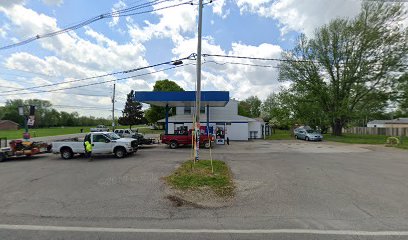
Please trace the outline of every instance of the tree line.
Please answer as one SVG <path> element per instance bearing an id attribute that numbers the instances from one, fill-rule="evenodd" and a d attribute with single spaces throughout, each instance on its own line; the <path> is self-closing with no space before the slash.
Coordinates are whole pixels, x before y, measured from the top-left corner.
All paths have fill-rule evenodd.
<path id="1" fill-rule="evenodd" d="M 407 16 L 405 9 L 401 3 L 365 1 L 362 5 L 362 11 L 353 19 L 346 19 L 338 18 L 323 26 L 316 29 L 312 36 L 301 35 L 295 47 L 291 50 L 287 51 L 282 54 L 283 61 L 279 64 L 279 81 L 288 83 L 290 87 L 283 89 L 278 93 L 272 93 L 262 104 L 254 96 L 240 103 L 241 112 L 249 116 L 261 116 L 273 125 L 287 128 L 297 124 L 305 124 L 318 127 L 323 130 L 331 128 L 334 135 L 341 135 L 344 127 L 356 125 L 364 125 L 368 120 L 407 116 L 408 98 L 408 66 L 406 61 L 408 57 L 408 29 L 403 23 Z"/>
<path id="2" fill-rule="evenodd" d="M 36 107 L 35 114 L 35 123 L 34 127 L 39 128 L 53 127 L 66 126 L 94 126 L 100 124 L 109 125 L 111 124 L 111 120 L 103 118 L 98 118 L 91 116 L 80 116 L 77 112 L 73 112 L 69 113 L 64 111 L 59 111 L 54 108 L 53 107 L 50 101 L 37 99 L 29 99 L 27 100 L 18 99 L 14 100 L 7 100 L 5 106 L 0 107 L 0 120 L 9 120 L 13 121 L 17 123 L 22 127 L 24 127 L 25 118 L 19 115 L 18 108 L 20 106 L 28 106 L 32 105 Z"/>

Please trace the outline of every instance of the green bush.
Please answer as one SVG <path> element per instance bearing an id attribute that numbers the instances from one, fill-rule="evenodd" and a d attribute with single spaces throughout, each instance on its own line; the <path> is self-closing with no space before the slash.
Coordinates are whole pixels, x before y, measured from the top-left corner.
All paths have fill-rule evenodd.
<path id="1" fill-rule="evenodd" d="M 399 138 L 395 137 L 388 137 L 386 141 L 387 145 L 399 145 L 400 143 L 400 142 Z"/>

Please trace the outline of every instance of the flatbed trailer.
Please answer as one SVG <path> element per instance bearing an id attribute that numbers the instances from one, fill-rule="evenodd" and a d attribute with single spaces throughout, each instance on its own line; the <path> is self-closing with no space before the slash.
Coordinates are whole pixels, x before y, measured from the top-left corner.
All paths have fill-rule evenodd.
<path id="1" fill-rule="evenodd" d="M 10 159 L 22 157 L 28 157 L 39 154 L 46 153 L 51 151 L 51 145 L 48 144 L 44 142 L 37 142 L 18 140 L 13 140 L 8 143 L 7 139 L 5 138 L 0 138 L 0 162 Z"/>

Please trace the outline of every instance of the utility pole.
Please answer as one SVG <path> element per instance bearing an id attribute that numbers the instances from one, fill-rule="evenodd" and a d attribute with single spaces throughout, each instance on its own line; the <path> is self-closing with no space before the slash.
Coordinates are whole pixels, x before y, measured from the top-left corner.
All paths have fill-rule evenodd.
<path id="1" fill-rule="evenodd" d="M 114 83 L 113 88 L 112 104 L 112 126 L 113 130 L 112 131 L 116 130 L 115 129 L 115 91 L 116 83 Z"/>
<path id="2" fill-rule="evenodd" d="M 199 156 L 200 134 L 200 114 L 201 82 L 201 59 L 202 51 L 201 47 L 202 43 L 202 22 L 203 4 L 203 0 L 199 0 L 199 6 L 198 27 L 198 34 L 197 55 L 197 73 L 196 94 L 196 123 L 195 127 L 196 139 L 196 145 L 195 143 L 196 151 L 196 160 L 199 160 Z"/>

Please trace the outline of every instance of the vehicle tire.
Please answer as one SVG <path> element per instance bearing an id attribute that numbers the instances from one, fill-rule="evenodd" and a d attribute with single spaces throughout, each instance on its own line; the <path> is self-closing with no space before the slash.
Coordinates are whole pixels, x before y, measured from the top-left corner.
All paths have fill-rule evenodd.
<path id="1" fill-rule="evenodd" d="M 126 156 L 126 149 L 123 148 L 123 147 L 119 147 L 115 149 L 114 154 L 116 158 L 122 158 Z"/>
<path id="2" fill-rule="evenodd" d="M 298 137 L 299 136 L 295 135 L 295 139 L 298 139 Z"/>
<path id="3" fill-rule="evenodd" d="M 61 150 L 61 157 L 66 160 L 71 159 L 73 157 L 73 153 L 71 149 L 69 148 L 64 148 L 62 149 Z"/>
<path id="4" fill-rule="evenodd" d="M 169 147 L 172 149 L 176 149 L 178 147 L 178 143 L 176 141 L 172 141 L 171 143 L 170 141 Z"/>
<path id="5" fill-rule="evenodd" d="M 6 160 L 6 158 L 5 154 L 1 153 L 0 154 L 0 162 L 2 162 Z"/>
<path id="6" fill-rule="evenodd" d="M 309 137 L 306 136 L 305 139 L 307 141 L 309 141 Z"/>
<path id="7" fill-rule="evenodd" d="M 207 149 L 209 149 L 211 147 L 211 143 L 209 141 L 205 141 L 204 143 L 204 147 Z"/>

